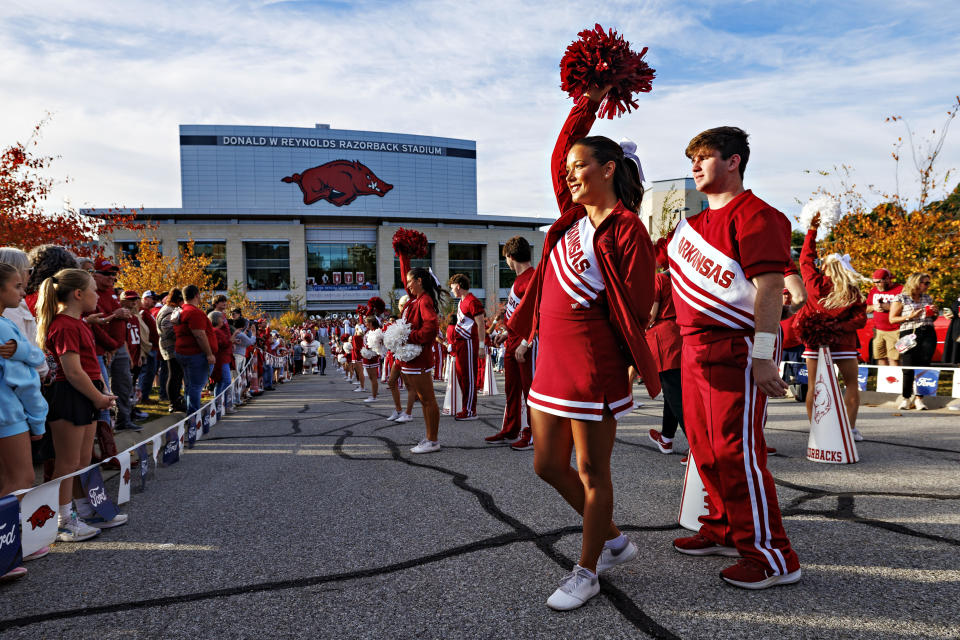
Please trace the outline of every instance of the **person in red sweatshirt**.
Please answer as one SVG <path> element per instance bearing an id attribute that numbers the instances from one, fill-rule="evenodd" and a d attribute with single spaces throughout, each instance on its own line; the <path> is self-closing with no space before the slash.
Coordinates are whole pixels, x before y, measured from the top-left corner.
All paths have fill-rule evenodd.
<path id="1" fill-rule="evenodd" d="M 527 450 L 533 447 L 532 431 L 529 426 L 529 412 L 527 400 L 534 375 L 537 350 L 537 342 L 528 343 L 524 337 L 507 327 L 507 331 L 498 341 L 506 345 L 503 359 L 505 395 L 505 408 L 501 431 L 484 439 L 491 444 L 510 443 L 513 450 Z M 507 241 L 502 251 L 508 266 L 517 276 L 510 290 L 504 310 L 504 322 L 508 322 L 525 295 L 534 274 L 531 264 L 531 246 L 523 236 L 515 236 Z M 521 429 L 522 422 L 528 425 Z"/>
<path id="2" fill-rule="evenodd" d="M 800 259 L 800 265 L 807 296 L 806 308 L 797 315 L 813 312 L 841 320 L 844 333 L 833 342 L 825 346 L 830 349 L 832 359 L 839 369 L 844 386 L 844 402 L 854 439 L 858 441 L 864 439 L 856 427 L 856 422 L 860 401 L 858 381 L 858 360 L 859 340 L 856 330 L 866 325 L 866 303 L 860 291 L 860 285 L 865 279 L 856 272 L 849 263 L 849 256 L 830 254 L 824 258 L 818 270 L 817 265 L 816 238 L 819 226 L 819 214 L 815 214 L 805 238 Z M 802 356 L 807 361 L 808 381 L 816 381 L 819 345 L 805 344 Z M 805 399 L 808 419 L 812 419 L 814 393 L 808 393 Z"/>
<path id="3" fill-rule="evenodd" d="M 479 366 L 481 335 L 485 337 L 486 331 L 483 305 L 470 291 L 470 280 L 467 275 L 458 273 L 451 276 L 448 283 L 453 296 L 459 299 L 457 307 L 457 331 L 463 340 L 456 353 L 455 366 L 458 384 L 461 390 L 463 401 L 463 409 L 455 414 L 455 419 L 461 421 L 478 419 L 477 412 L 477 386 Z"/>
<path id="4" fill-rule="evenodd" d="M 97 284 L 98 302 L 96 313 L 102 314 L 103 324 L 92 324 L 98 358 L 101 362 L 105 379 L 111 392 L 117 396 L 116 402 L 117 416 L 114 430 L 132 429 L 139 430 L 139 426 L 131 422 L 131 417 L 133 382 L 131 361 L 126 343 L 127 321 L 133 316 L 130 311 L 122 307 L 114 289 L 119 268 L 108 259 L 101 257 L 94 261 L 94 278 Z M 109 424 L 111 421 L 109 411 L 102 411 L 100 421 Z M 104 456 L 114 455 L 115 452 L 103 451 Z"/>

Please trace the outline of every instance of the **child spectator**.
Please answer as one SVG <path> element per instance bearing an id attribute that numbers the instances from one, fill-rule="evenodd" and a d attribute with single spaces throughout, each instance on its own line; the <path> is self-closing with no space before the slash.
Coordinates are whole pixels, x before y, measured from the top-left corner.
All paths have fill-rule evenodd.
<path id="1" fill-rule="evenodd" d="M 38 345 L 52 354 L 56 366 L 54 382 L 45 390 L 49 407 L 48 418 L 56 452 L 54 477 L 62 477 L 81 469 L 91 457 L 96 424 L 99 414 L 113 405 L 117 397 L 103 394 L 104 382 L 97 356 L 93 334 L 81 316 L 96 310 L 99 299 L 96 282 L 88 272 L 77 269 L 63 269 L 42 282 L 37 302 L 38 330 Z M 60 483 L 58 540 L 66 542 L 78 542 L 99 534 L 99 529 L 125 524 L 127 516 L 119 513 L 112 521 L 104 521 L 95 515 L 88 502 L 79 499 L 75 510 L 71 504 L 72 495 L 81 496 L 78 479 Z M 90 524 L 80 520 L 81 516 L 90 517 Z"/>

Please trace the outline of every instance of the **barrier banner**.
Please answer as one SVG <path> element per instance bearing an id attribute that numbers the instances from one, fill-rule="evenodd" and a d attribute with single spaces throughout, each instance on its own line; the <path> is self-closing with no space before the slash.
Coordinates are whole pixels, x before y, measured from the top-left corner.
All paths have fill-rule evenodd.
<path id="1" fill-rule="evenodd" d="M 58 517 L 60 478 L 34 488 L 23 496 L 20 506 L 22 539 L 22 555 L 27 556 L 52 543 L 56 540 L 58 529 Z"/>
<path id="2" fill-rule="evenodd" d="M 119 512 L 115 504 L 107 496 L 99 466 L 94 466 L 79 476 L 80 483 L 89 501 L 90 505 L 101 518 L 106 521 L 112 520 Z"/>
<path id="3" fill-rule="evenodd" d="M 130 501 L 130 491 L 132 475 L 131 472 L 131 455 L 129 450 L 120 453 L 115 457 L 121 466 L 118 485 L 118 490 L 117 505 L 121 505 Z"/>
<path id="4" fill-rule="evenodd" d="M 900 394 L 902 389 L 902 372 L 900 368 L 896 366 L 878 366 L 877 371 L 877 391 L 883 393 L 891 393 Z"/>
<path id="5" fill-rule="evenodd" d="M 169 466 L 178 462 L 180 455 L 180 445 L 177 433 L 177 428 L 173 427 L 166 431 L 164 436 L 165 442 L 162 452 L 162 466 Z M 183 428 L 181 423 L 180 428 Z"/>
<path id="6" fill-rule="evenodd" d="M 151 458 L 148 454 L 146 444 L 140 444 L 136 449 L 139 460 L 139 488 L 138 486 L 139 492 L 145 491 L 146 487 L 147 477 L 149 473 L 156 465 L 156 464 L 154 459 L 151 465 Z"/>
<path id="7" fill-rule="evenodd" d="M 955 398 L 960 398 L 960 371 L 955 371 L 953 374 L 952 391 L 951 395 Z"/>
<path id="8" fill-rule="evenodd" d="M 158 459 L 163 460 L 160 456 L 164 446 L 162 441 L 164 434 L 161 433 L 151 437 L 153 466 L 156 468 L 158 465 Z"/>
<path id="9" fill-rule="evenodd" d="M 186 420 L 187 424 L 186 435 L 187 438 L 186 443 L 186 448 L 191 449 L 194 447 L 197 437 L 197 429 L 196 425 L 197 415 L 195 414 L 190 416 Z"/>
<path id="10" fill-rule="evenodd" d="M 868 373 L 868 368 L 863 366 L 858 366 L 858 386 L 860 391 L 867 391 Z"/>
<path id="11" fill-rule="evenodd" d="M 808 384 L 809 382 L 808 377 L 809 379 L 808 370 L 806 364 L 801 364 L 797 369 L 796 376 L 796 380 L 798 384 Z"/>
<path id="12" fill-rule="evenodd" d="M 16 496 L 8 495 L 0 499 L 0 575 L 4 575 L 22 564 L 20 525 L 20 503 Z"/>
<path id="13" fill-rule="evenodd" d="M 938 386 L 940 370 L 915 370 L 915 391 L 918 396 L 936 396 Z"/>

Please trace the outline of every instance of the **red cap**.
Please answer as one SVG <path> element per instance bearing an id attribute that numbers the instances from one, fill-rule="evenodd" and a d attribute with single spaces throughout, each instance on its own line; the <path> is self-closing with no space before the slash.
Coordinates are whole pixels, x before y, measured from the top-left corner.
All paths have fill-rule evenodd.
<path id="1" fill-rule="evenodd" d="M 891 276 L 890 272 L 885 269 L 881 268 L 876 270 L 875 270 L 871 278 L 875 280 L 880 280 Z"/>
<path id="2" fill-rule="evenodd" d="M 97 257 L 94 263 L 94 270 L 101 272 L 114 272 L 119 271 L 119 267 L 112 263 L 109 259 L 101 257 Z"/>
<path id="3" fill-rule="evenodd" d="M 139 300 L 140 297 L 137 291 L 131 290 L 126 290 L 122 295 L 122 299 L 127 300 Z"/>

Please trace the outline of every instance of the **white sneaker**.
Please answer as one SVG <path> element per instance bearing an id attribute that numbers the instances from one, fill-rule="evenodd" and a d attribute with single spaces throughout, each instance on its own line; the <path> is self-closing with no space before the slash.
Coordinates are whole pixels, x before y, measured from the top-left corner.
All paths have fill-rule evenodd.
<path id="1" fill-rule="evenodd" d="M 638 548 L 633 542 L 628 540 L 627 544 L 617 551 L 604 545 L 600 557 L 597 564 L 597 572 L 598 574 L 613 567 L 633 560 L 638 554 Z"/>
<path id="2" fill-rule="evenodd" d="M 863 440 L 864 439 L 861 433 L 855 426 L 851 429 L 854 440 L 858 442 Z"/>
<path id="3" fill-rule="evenodd" d="M 112 520 L 104 520 L 101 516 L 94 514 L 89 517 L 83 518 L 82 522 L 98 529 L 103 529 L 121 526 L 126 524 L 128 520 L 128 516 L 126 514 L 118 513 Z"/>
<path id="4" fill-rule="evenodd" d="M 372 397 L 374 396 L 370 396 L 362 401 L 365 403 L 371 403 L 376 401 L 376 398 Z"/>
<path id="5" fill-rule="evenodd" d="M 950 405 L 946 408 L 949 410 L 954 411 L 960 411 L 960 404 L 956 405 Z"/>
<path id="6" fill-rule="evenodd" d="M 405 423 L 410 421 L 413 419 L 411 415 L 405 413 L 401 413 L 396 419 L 395 422 L 400 423 Z"/>
<path id="7" fill-rule="evenodd" d="M 598 594 L 600 590 L 598 577 L 587 570 L 575 564 L 574 571 L 561 581 L 561 585 L 550 597 L 547 601 L 547 605 L 554 610 L 571 610 L 579 607 L 586 603 L 589 599 Z"/>
<path id="8" fill-rule="evenodd" d="M 903 398 L 896 409 L 900 410 L 907 410 L 913 407 L 913 401 L 912 397 L 910 398 Z"/>
<path id="9" fill-rule="evenodd" d="M 422 454 L 435 452 L 440 450 L 441 447 L 437 441 L 432 441 L 427 439 L 423 439 L 414 447 L 410 449 L 410 452 L 416 454 Z"/>
<path id="10" fill-rule="evenodd" d="M 388 418 L 385 418 L 389 421 L 394 421 L 398 419 L 402 413 L 395 410 Z"/>
<path id="11" fill-rule="evenodd" d="M 58 530 L 57 540 L 64 542 L 78 542 L 89 539 L 101 533 L 100 529 L 95 528 L 88 525 L 79 519 L 75 511 L 71 510 L 70 516 L 66 519 L 60 519 Z"/>
<path id="12" fill-rule="evenodd" d="M 353 389 L 354 392 L 362 393 L 367 391 L 362 387 L 359 387 L 359 386 Z"/>
<path id="13" fill-rule="evenodd" d="M 928 410 L 928 408 L 919 395 L 915 397 L 914 408 L 919 411 L 924 410 Z"/>

